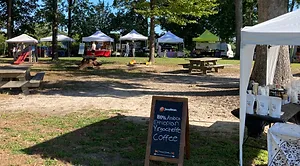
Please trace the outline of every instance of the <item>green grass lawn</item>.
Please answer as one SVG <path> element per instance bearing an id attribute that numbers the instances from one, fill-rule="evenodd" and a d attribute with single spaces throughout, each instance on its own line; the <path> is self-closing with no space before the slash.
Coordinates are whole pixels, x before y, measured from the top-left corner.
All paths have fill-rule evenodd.
<path id="1" fill-rule="evenodd" d="M 123 116 L 115 115 L 116 111 L 105 111 L 95 110 L 84 113 L 74 113 L 63 116 L 51 116 L 42 114 L 25 112 L 5 113 L 0 113 L 1 120 L 0 125 L 0 158 L 9 158 L 12 163 L 2 163 L 5 165 L 89 165 L 120 165 L 125 166 L 130 165 L 134 165 L 138 166 L 143 165 L 145 155 L 148 127 L 146 123 L 135 123 L 125 120 Z M 208 166 L 219 166 L 238 165 L 238 132 L 228 133 L 213 132 L 213 131 L 200 132 L 196 126 L 191 126 L 190 136 L 191 150 L 191 160 L 184 160 L 184 165 L 189 166 L 207 165 Z M 33 70 L 73 70 L 78 73 L 86 71 L 78 71 L 68 67 L 76 64 L 81 61 L 82 57 L 73 57 L 69 58 L 62 58 L 57 62 L 51 62 L 50 68 L 44 69 L 34 65 Z M 260 165 L 267 163 L 267 151 L 250 148 L 245 148 L 245 165 L 249 165 L 253 164 Z M 188 63 L 188 60 L 183 58 L 156 58 L 156 64 L 173 66 L 182 63 Z M 115 64 L 126 64 L 133 58 L 115 57 L 108 58 L 99 58 L 104 65 Z M 111 70 L 87 71 L 91 74 L 96 74 L 93 72 L 103 72 L 100 74 L 119 74 L 123 71 L 116 70 Z M 222 64 L 229 64 L 238 65 L 240 61 L 227 59 L 218 61 Z M 155 165 L 159 166 L 172 165 L 160 162 L 151 162 Z M 138 63 L 146 62 L 148 58 L 136 58 Z M 0 63 L 11 62 L 12 59 L 1 58 Z M 42 62 L 49 63 L 51 58 L 40 58 Z M 255 141 L 254 144 L 260 141 Z M 123 72 L 122 75 L 127 74 Z"/>
<path id="2" fill-rule="evenodd" d="M 163 65 L 172 66 L 184 63 L 188 63 L 189 62 L 188 59 L 190 58 L 156 58 L 155 60 L 155 64 L 158 65 Z M 105 64 L 128 64 L 130 60 L 134 59 L 131 57 L 110 57 L 108 58 L 102 57 L 98 59 Z M 62 62 L 70 62 L 68 63 L 80 62 L 82 59 L 82 57 L 61 57 L 58 59 Z M 229 59 L 223 59 L 218 61 L 219 64 L 226 64 L 239 65 L 240 63 L 240 61 L 239 60 Z M 137 58 L 133 58 L 139 63 L 144 63 L 148 61 L 148 58 L 146 57 L 135 57 Z M 292 70 L 299 69 L 300 67 L 300 63 L 291 63 L 291 68 Z M 0 58 L 0 63 L 11 62 L 12 62 L 12 58 Z M 51 58 L 39 58 L 40 61 L 51 61 Z"/>
<path id="3" fill-rule="evenodd" d="M 146 123 L 135 123 L 125 120 L 123 116 L 116 114 L 116 111 L 105 111 L 96 110 L 83 113 L 75 113 L 62 116 L 51 116 L 42 114 L 25 112 L 5 113 L 1 113 L 0 132 L 1 139 L 0 144 L 0 149 L 6 153 L 0 153 L 0 157 L 5 154 L 12 160 L 12 165 L 24 165 L 29 163 L 29 165 L 63 165 L 67 164 L 78 165 L 98 165 L 121 166 L 134 165 L 138 166 L 143 165 L 145 155 L 148 127 Z M 191 159 L 183 161 L 185 166 L 229 166 L 238 165 L 237 151 L 238 149 L 238 131 L 234 134 L 215 132 L 200 132 L 197 127 L 191 126 L 190 136 L 191 152 Z M 249 148 L 245 148 L 245 166 L 254 163 L 259 165 L 267 163 L 267 155 L 266 151 Z M 155 165 L 160 166 L 172 165 L 162 162 L 151 162 Z"/>
<path id="4" fill-rule="evenodd" d="M 105 57 L 101 57 L 97 59 L 99 60 L 105 64 L 128 64 L 131 60 L 135 59 L 137 62 L 138 63 L 143 63 L 147 62 L 149 58 L 145 57 L 134 57 L 136 58 L 128 57 L 111 57 L 107 58 Z M 189 63 L 188 58 L 156 58 L 155 60 L 155 64 L 158 65 L 165 65 L 169 66 L 176 65 L 184 63 Z M 63 62 L 80 62 L 82 59 L 82 57 L 60 57 L 59 60 Z M 223 60 L 219 60 L 218 63 L 223 64 L 239 64 L 239 60 L 227 59 L 221 59 Z M 12 61 L 12 58 L 0 58 L 0 62 L 5 62 Z M 52 59 L 50 58 L 39 58 L 39 61 L 49 61 Z"/>
<path id="5" fill-rule="evenodd" d="M 134 58 L 130 57 L 108 57 L 110 58 L 100 57 L 102 58 L 97 58 L 102 62 L 106 63 L 123 64 L 128 64 L 130 60 L 134 59 L 138 62 L 136 63 L 145 63 L 147 62 L 149 58 L 145 57 L 138 57 Z M 158 65 L 176 65 L 184 63 L 189 63 L 188 58 L 156 58 L 155 60 L 155 64 Z M 235 60 L 226 59 L 218 61 L 221 64 L 239 64 L 239 60 Z M 72 57 L 70 58 L 59 58 L 62 60 L 71 60 L 80 61 L 83 59 L 80 57 Z"/>

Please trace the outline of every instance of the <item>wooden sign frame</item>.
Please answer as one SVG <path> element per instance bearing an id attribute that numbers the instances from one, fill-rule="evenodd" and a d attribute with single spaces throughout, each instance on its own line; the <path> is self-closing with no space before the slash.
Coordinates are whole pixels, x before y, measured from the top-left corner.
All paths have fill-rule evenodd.
<path id="1" fill-rule="evenodd" d="M 191 158 L 190 157 L 189 133 L 189 126 L 188 105 L 188 99 L 186 98 L 171 97 L 157 96 L 153 96 L 152 99 L 150 118 L 148 130 L 146 153 L 144 166 L 149 166 L 150 162 L 150 160 L 163 161 L 163 162 L 176 163 L 179 165 L 177 166 L 183 166 L 184 157 L 184 153 L 187 159 Z M 182 116 L 181 124 L 180 143 L 179 154 L 179 158 L 169 158 L 157 156 L 150 155 L 152 141 L 153 127 L 155 111 L 155 105 L 157 100 L 166 101 L 177 102 L 181 102 L 183 103 Z"/>

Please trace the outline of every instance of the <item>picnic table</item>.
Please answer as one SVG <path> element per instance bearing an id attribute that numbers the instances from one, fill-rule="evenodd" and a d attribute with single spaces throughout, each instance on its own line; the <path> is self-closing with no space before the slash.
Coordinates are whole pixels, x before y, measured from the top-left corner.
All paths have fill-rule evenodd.
<path id="1" fill-rule="evenodd" d="M 218 72 L 218 69 L 223 69 L 224 67 L 224 65 L 217 65 L 217 61 L 223 58 L 215 58 L 209 57 L 205 57 L 203 58 L 197 58 L 189 59 L 190 63 L 189 64 L 189 73 L 191 73 L 193 69 L 199 69 L 205 74 L 207 74 L 207 71 L 211 71 L 213 69 L 216 71 L 214 72 Z"/>
<path id="2" fill-rule="evenodd" d="M 4 89 L 21 88 L 24 94 L 29 94 L 29 87 L 39 87 L 40 85 L 40 83 L 43 79 L 45 73 L 44 72 L 40 72 L 33 76 L 30 75 L 30 65 L 23 66 L 15 65 L 10 65 L 6 66 L 0 66 L 0 89 Z"/>
<path id="3" fill-rule="evenodd" d="M 8 66 L 0 66 L 0 81 L 4 80 L 2 79 L 7 79 L 11 80 L 16 79 L 22 81 L 28 80 L 30 77 L 30 66 L 24 66 L 10 65 Z"/>
<path id="4" fill-rule="evenodd" d="M 99 62 L 98 62 L 96 57 L 92 55 L 87 55 L 89 56 L 83 56 L 83 58 L 79 66 L 79 70 L 82 70 L 88 67 L 98 67 L 102 64 Z"/>

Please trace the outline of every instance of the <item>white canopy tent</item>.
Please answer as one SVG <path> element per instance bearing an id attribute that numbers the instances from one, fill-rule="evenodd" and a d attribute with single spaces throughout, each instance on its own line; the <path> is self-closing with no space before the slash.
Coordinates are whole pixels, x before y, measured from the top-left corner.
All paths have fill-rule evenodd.
<path id="1" fill-rule="evenodd" d="M 100 31 L 95 32 L 93 35 L 87 37 L 83 37 L 82 40 L 84 42 L 114 42 L 114 39 L 112 38 Z"/>
<path id="2" fill-rule="evenodd" d="M 58 34 L 57 37 L 57 41 L 60 42 L 74 42 L 75 40 L 67 36 L 60 34 Z M 48 36 L 50 37 L 41 38 L 40 41 L 43 42 L 51 42 L 52 40 L 52 36 Z"/>
<path id="3" fill-rule="evenodd" d="M 128 40 L 132 41 L 143 40 L 148 40 L 148 37 L 142 35 L 134 30 L 132 30 L 132 31 L 124 36 L 120 37 L 120 40 Z"/>
<path id="4" fill-rule="evenodd" d="M 20 35 L 16 37 L 12 38 L 8 40 L 5 41 L 8 43 L 24 43 L 33 44 L 37 44 L 38 42 L 39 41 L 34 38 L 26 34 L 21 34 L 23 35 Z"/>
<path id="5" fill-rule="evenodd" d="M 267 53 L 267 79 L 266 81 L 267 85 L 273 83 L 274 73 L 278 55 L 279 47 L 281 45 L 299 45 L 300 37 L 300 9 L 295 11 L 291 12 L 251 27 L 246 27 L 241 30 L 241 49 L 240 72 L 240 134 L 240 138 L 239 142 L 240 146 L 240 166 L 243 162 L 242 148 L 244 136 L 245 121 L 246 113 L 246 92 L 249 81 L 251 70 L 255 46 L 258 44 L 265 45 L 271 45 Z"/>
<path id="6" fill-rule="evenodd" d="M 173 34 L 172 32 L 168 31 L 168 32 L 159 38 L 158 39 L 158 43 L 184 43 L 183 39 Z"/>

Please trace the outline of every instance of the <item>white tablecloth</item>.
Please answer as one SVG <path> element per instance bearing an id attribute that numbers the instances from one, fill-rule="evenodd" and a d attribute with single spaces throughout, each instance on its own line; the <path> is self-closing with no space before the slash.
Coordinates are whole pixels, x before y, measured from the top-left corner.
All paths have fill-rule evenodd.
<path id="1" fill-rule="evenodd" d="M 275 123 L 268 131 L 267 137 L 268 141 L 268 166 L 300 166 L 300 125 L 283 123 Z"/>

